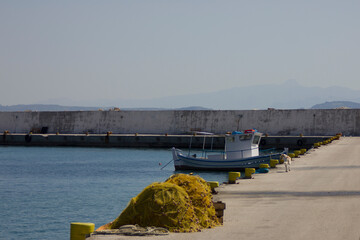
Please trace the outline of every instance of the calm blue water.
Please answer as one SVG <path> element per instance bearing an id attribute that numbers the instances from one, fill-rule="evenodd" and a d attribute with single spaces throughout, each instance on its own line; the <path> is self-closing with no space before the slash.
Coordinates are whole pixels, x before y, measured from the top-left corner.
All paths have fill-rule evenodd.
<path id="1" fill-rule="evenodd" d="M 163 170 L 159 169 L 171 160 L 171 151 L 155 149 L 76 148 L 28 147 L 8 147 L 0 146 L 0 239 L 69 239 L 70 222 L 94 222 L 96 228 L 111 221 L 117 217 L 126 206 L 130 199 L 138 194 L 145 187 L 155 181 L 164 181 L 171 175 L 175 173 L 172 163 Z M 226 181 L 228 172 L 194 172 L 209 181 Z"/>

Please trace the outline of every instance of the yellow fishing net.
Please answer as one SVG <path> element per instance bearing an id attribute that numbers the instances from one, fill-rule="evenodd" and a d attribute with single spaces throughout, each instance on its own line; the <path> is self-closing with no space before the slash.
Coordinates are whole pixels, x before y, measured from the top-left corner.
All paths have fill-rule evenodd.
<path id="1" fill-rule="evenodd" d="M 203 228 L 213 227 L 220 224 L 215 214 L 215 209 L 212 203 L 212 199 L 211 191 L 205 180 L 199 177 L 182 174 L 177 174 L 172 176 L 165 183 L 154 183 L 145 188 L 139 195 L 131 199 L 128 205 L 118 217 L 113 222 L 109 224 L 107 228 L 113 229 L 118 228 L 123 225 L 133 224 L 137 224 L 144 227 L 149 226 L 164 227 L 173 232 L 192 232 L 199 231 Z"/>
<path id="2" fill-rule="evenodd" d="M 166 182 L 173 183 L 181 187 L 186 191 L 190 198 L 192 205 L 194 206 L 195 214 L 198 219 L 199 223 L 202 228 L 210 228 L 219 225 L 219 221 L 215 214 L 216 214 L 212 201 L 211 187 L 207 184 L 205 180 L 198 176 L 189 175 L 185 174 L 175 174 L 170 177 Z"/>

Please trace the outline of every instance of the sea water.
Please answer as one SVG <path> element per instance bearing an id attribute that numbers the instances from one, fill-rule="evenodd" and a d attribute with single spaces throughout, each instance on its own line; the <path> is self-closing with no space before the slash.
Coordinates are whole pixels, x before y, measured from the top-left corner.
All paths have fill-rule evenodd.
<path id="1" fill-rule="evenodd" d="M 130 199 L 142 191 L 147 185 L 157 181 L 164 181 L 175 172 L 172 162 L 167 167 L 163 167 L 172 160 L 171 149 L 137 149 L 115 148 L 32 147 L 10 147 L 0 146 L 0 239 L 69 239 L 71 222 L 90 222 L 95 223 L 95 229 L 115 219 L 126 206 Z M 223 182 L 227 180 L 227 172 L 193 172 L 206 180 Z"/>

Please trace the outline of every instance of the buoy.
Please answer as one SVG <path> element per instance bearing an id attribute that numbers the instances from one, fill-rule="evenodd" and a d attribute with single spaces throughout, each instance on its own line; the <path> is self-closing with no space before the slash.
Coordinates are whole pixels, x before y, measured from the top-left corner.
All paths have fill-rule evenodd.
<path id="1" fill-rule="evenodd" d="M 85 240 L 87 235 L 93 232 L 94 232 L 95 226 L 95 224 L 93 223 L 89 223 L 73 222 L 72 224 L 71 222 L 70 233 L 70 240 Z"/>
<path id="2" fill-rule="evenodd" d="M 279 160 L 275 159 L 270 159 L 270 166 L 271 168 L 275 168 L 276 166 L 279 162 Z"/>
<path id="3" fill-rule="evenodd" d="M 246 168 L 245 171 L 245 178 L 250 179 L 252 178 L 252 174 L 256 173 L 255 172 L 255 168 Z"/>
<path id="4" fill-rule="evenodd" d="M 260 168 L 256 170 L 256 173 L 268 173 L 269 171 L 269 169 L 267 168 Z"/>
<path id="5" fill-rule="evenodd" d="M 230 184 L 234 184 L 236 181 L 236 179 L 240 177 L 240 175 L 241 177 L 240 172 L 229 172 L 229 182 Z"/>
<path id="6" fill-rule="evenodd" d="M 259 167 L 260 169 L 265 168 L 269 168 L 269 164 L 260 164 Z"/>

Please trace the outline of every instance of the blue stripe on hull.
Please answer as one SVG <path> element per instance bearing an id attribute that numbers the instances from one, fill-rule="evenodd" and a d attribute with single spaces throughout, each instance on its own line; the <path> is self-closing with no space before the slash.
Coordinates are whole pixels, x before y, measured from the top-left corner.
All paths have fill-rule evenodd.
<path id="1" fill-rule="evenodd" d="M 174 162 L 176 171 L 177 170 L 213 170 L 234 170 L 239 169 L 239 170 L 247 168 L 258 168 L 260 164 L 265 163 L 269 164 L 270 158 L 274 159 L 278 159 L 280 156 L 280 154 L 273 154 L 275 155 L 270 155 L 253 157 L 245 159 L 236 160 L 232 160 L 226 161 L 227 160 L 217 161 L 211 161 L 211 160 L 191 158 L 179 155 L 177 155 L 178 159 Z"/>

